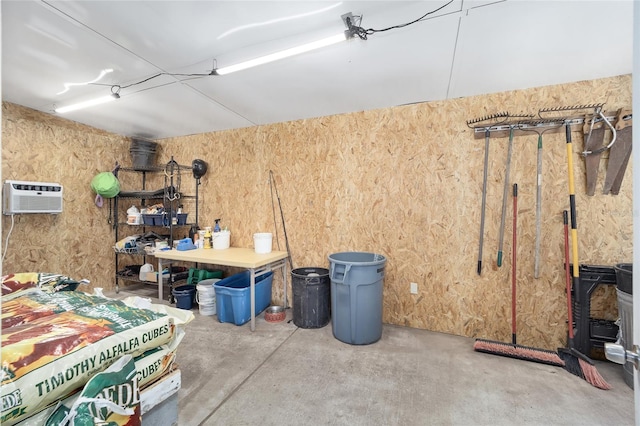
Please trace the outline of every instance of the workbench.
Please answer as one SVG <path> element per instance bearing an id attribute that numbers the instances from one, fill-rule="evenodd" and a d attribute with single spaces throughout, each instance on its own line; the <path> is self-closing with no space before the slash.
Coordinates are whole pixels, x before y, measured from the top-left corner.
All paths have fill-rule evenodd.
<path id="1" fill-rule="evenodd" d="M 175 249 L 155 252 L 154 256 L 158 259 L 158 271 L 163 271 L 162 260 L 186 262 L 193 262 L 214 265 L 243 268 L 250 271 L 250 296 L 251 314 L 250 327 L 251 331 L 255 331 L 255 278 L 276 269 L 282 269 L 283 274 L 284 308 L 287 309 L 287 275 L 286 260 L 288 253 L 284 251 L 275 251 L 265 254 L 255 253 L 255 249 L 231 247 L 223 250 L 198 248 L 191 250 L 179 251 Z M 163 300 L 163 280 L 158 279 L 159 300 Z"/>

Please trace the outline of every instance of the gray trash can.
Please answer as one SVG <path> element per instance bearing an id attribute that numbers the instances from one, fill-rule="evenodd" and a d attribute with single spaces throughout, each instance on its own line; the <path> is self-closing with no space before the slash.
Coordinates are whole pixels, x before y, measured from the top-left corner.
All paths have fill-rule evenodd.
<path id="1" fill-rule="evenodd" d="M 341 341 L 349 344 L 360 345 L 370 344 L 380 340 L 382 333 L 382 318 L 383 282 L 386 259 L 383 255 L 363 252 L 343 252 L 329 255 L 330 266 L 332 329 L 334 337 Z"/>
<path id="2" fill-rule="evenodd" d="M 633 350 L 633 299 L 632 276 L 633 264 L 617 264 L 614 268 L 616 275 L 617 292 L 618 308 L 620 320 L 620 344 L 627 350 Z M 626 384 L 633 389 L 634 387 L 634 379 L 633 364 L 626 362 L 623 366 L 623 377 Z"/>

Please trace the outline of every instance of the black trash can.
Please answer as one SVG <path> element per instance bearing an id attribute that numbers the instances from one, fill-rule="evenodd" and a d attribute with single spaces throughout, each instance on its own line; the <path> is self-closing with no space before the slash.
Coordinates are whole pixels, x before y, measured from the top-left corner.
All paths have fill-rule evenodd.
<path id="1" fill-rule="evenodd" d="M 300 328 L 320 328 L 325 326 L 329 323 L 330 317 L 330 287 L 329 270 L 325 268 L 307 267 L 309 268 L 299 268 L 292 270 L 293 306 L 293 323 Z"/>

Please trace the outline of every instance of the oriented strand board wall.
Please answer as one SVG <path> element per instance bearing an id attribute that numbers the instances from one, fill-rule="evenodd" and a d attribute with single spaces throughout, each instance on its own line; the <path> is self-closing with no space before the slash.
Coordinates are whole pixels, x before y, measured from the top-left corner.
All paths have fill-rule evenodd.
<path id="1" fill-rule="evenodd" d="M 107 221 L 109 214 L 108 203 L 100 210 L 93 203 L 95 195 L 90 188 L 91 179 L 99 172 L 108 171 L 126 154 L 128 159 L 129 139 L 9 103 L 3 103 L 2 118 L 2 179 L 54 182 L 62 183 L 64 190 L 63 213 L 56 215 L 37 214 L 33 215 L 15 215 L 15 223 L 10 237 L 2 270 L 4 274 L 33 271 L 63 273 L 77 279 L 85 278 L 90 279 L 93 287 L 112 288 L 114 284 L 113 249 L 113 234 Z M 3 248 L 11 223 L 9 216 L 2 216 Z"/>
<path id="2" fill-rule="evenodd" d="M 631 106 L 631 77 L 621 77 L 349 114 L 162 140 L 166 154 L 173 153 L 181 164 L 200 157 L 210 164 L 210 171 L 202 180 L 201 225 L 211 225 L 218 216 L 230 228 L 232 245 L 252 247 L 253 232 L 275 231 L 269 172 L 273 171 L 283 210 L 294 266 L 329 266 L 327 255 L 342 251 L 368 251 L 384 254 L 388 259 L 384 287 L 384 322 L 457 334 L 510 341 L 511 198 L 505 235 L 505 263 L 500 269 L 495 264 L 501 208 L 507 138 L 491 140 L 483 275 L 476 274 L 484 150 L 484 140 L 475 140 L 466 125 L 468 119 L 504 110 L 535 113 L 541 107 L 604 102 L 608 111 Z M 542 261 L 541 278 L 533 279 L 533 257 L 535 229 L 536 160 L 537 135 L 516 138 L 510 178 L 519 184 L 518 305 L 518 333 L 520 343 L 552 349 L 563 345 L 566 332 L 566 305 L 564 287 L 562 210 L 568 208 L 567 159 L 563 132 L 544 137 Z M 581 134 L 573 133 L 581 263 L 610 265 L 631 261 L 632 210 L 630 166 L 619 196 L 585 196 Z M 594 308 L 610 319 L 617 316 L 615 294 L 610 291 L 594 299 Z M 277 203 L 275 207 L 279 248 L 285 247 Z M 410 281 L 419 283 L 419 295 L 410 295 Z M 275 284 L 276 298 L 280 298 L 280 286 Z M 599 189 L 604 178 L 604 167 L 600 175 Z"/>
<path id="3" fill-rule="evenodd" d="M 252 247 L 253 232 L 278 232 L 274 247 L 286 248 L 277 200 L 271 194 L 268 171 L 273 170 L 285 220 L 294 266 L 328 266 L 327 255 L 342 251 L 372 251 L 388 257 L 384 289 L 384 322 L 456 334 L 508 341 L 510 337 L 510 225 L 505 234 L 505 263 L 500 269 L 495 266 L 507 139 L 491 140 L 483 275 L 476 274 L 484 150 L 484 140 L 475 140 L 465 120 L 503 110 L 535 112 L 541 107 L 606 101 L 608 110 L 631 106 L 631 76 L 606 79 L 393 108 L 162 140 L 161 164 L 173 156 L 182 165 L 200 157 L 210 164 L 201 186 L 200 225 L 211 225 L 218 216 L 231 231 L 231 245 Z M 518 308 L 518 337 L 521 344 L 553 349 L 566 343 L 566 308 L 562 267 L 562 210 L 568 208 L 566 149 L 563 134 L 545 135 L 544 146 L 542 277 L 533 279 L 533 255 L 535 228 L 536 136 L 516 138 L 511 173 L 512 181 L 519 183 Z M 582 150 L 582 136 L 573 133 L 581 263 L 610 265 L 631 260 L 632 234 L 631 166 L 618 196 L 585 196 L 583 162 L 577 153 Z M 74 247 L 67 252 L 41 252 L 51 261 L 35 265 L 25 261 L 17 266 L 65 268 L 71 255 L 83 262 L 94 259 L 86 253 L 102 253 L 108 259 L 107 266 L 82 269 L 103 277 L 111 266 L 112 254 L 103 246 L 112 244 L 104 215 L 92 208 L 88 183 L 95 172 L 110 168 L 116 159 L 128 158 L 127 145 L 120 136 L 104 135 L 99 150 L 119 144 L 119 150 L 100 156 L 84 150 L 81 159 L 95 159 L 77 191 L 92 219 L 78 224 L 69 219 L 53 238 Z M 30 251 L 43 237 L 22 230 L 23 248 L 14 237 L 4 268 L 16 263 L 22 256 L 34 258 Z M 29 139 L 15 129 L 5 136 L 3 154 L 4 180 L 10 167 L 9 158 Z M 53 143 L 72 152 L 83 149 L 80 135 L 92 130 L 59 131 Z M 15 113 L 38 141 L 47 137 L 47 115 L 40 119 L 46 123 L 25 121 L 22 109 Z M 607 290 L 596 308 L 606 317 L 616 318 L 615 294 Z M 78 256 L 87 236 L 81 231 L 95 225 L 100 229 L 91 231 L 87 252 Z M 281 299 L 281 278 L 274 283 L 275 300 Z M 419 295 L 409 293 L 409 282 L 419 283 Z M 4 217 L 3 233 L 9 225 Z"/>

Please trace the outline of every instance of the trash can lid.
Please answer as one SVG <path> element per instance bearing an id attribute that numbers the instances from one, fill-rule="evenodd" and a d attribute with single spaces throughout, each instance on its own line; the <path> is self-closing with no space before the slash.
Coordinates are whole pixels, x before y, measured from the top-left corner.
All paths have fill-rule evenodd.
<path id="1" fill-rule="evenodd" d="M 328 256 L 330 262 L 333 262 L 341 264 L 355 264 L 364 266 L 375 265 L 381 264 L 386 262 L 386 257 L 380 254 L 365 252 L 343 252 L 339 253 L 335 253 Z"/>

